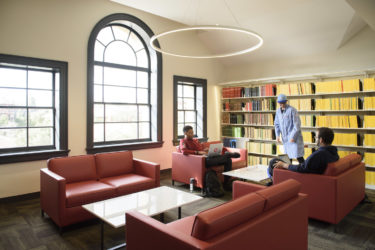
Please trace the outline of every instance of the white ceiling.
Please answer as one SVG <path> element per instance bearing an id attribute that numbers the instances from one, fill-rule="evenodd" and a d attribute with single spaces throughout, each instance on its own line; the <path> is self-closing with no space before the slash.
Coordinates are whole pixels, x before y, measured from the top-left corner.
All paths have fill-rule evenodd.
<path id="1" fill-rule="evenodd" d="M 343 46 L 368 24 L 374 31 L 375 25 L 375 1 L 371 0 L 248 0 L 111 0 L 119 3 L 157 15 L 189 26 L 198 25 L 218 25 L 234 26 L 251 30 L 261 35 L 264 39 L 264 45 L 259 49 L 244 55 L 218 59 L 227 66 L 264 60 L 271 60 L 302 56 L 333 51 Z M 239 47 L 243 47 L 247 41 L 233 35 L 226 39 L 222 36 L 211 36 L 204 32 L 198 35 L 211 52 L 218 53 L 222 51 L 234 51 Z"/>

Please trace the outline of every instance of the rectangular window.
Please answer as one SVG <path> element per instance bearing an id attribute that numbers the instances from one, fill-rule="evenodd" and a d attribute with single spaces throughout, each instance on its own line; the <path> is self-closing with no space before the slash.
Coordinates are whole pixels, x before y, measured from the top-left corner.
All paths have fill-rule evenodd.
<path id="1" fill-rule="evenodd" d="M 67 63 L 47 60 L 14 56 L 0 54 L 0 158 L 2 163 L 42 159 L 63 155 L 67 153 L 66 102 L 66 83 Z"/>
<path id="2" fill-rule="evenodd" d="M 188 125 L 192 126 L 196 137 L 201 138 L 207 138 L 206 129 L 206 92 L 207 94 L 206 79 L 201 79 L 186 77 L 174 76 L 174 143 L 178 143 L 178 139 L 182 138 L 184 137 L 183 128 L 184 126 Z"/>

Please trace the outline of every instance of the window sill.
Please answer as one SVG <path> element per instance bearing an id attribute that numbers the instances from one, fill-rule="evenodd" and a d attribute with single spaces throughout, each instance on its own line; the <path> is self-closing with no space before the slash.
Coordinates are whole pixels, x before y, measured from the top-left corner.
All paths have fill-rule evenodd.
<path id="1" fill-rule="evenodd" d="M 0 154 L 0 164 L 24 162 L 42 160 L 46 160 L 50 158 L 57 157 L 67 156 L 69 154 L 70 150 L 45 150 L 47 151 L 42 151 L 22 152 L 3 154 Z"/>
<path id="2" fill-rule="evenodd" d="M 135 150 L 146 149 L 157 148 L 162 147 L 164 142 L 162 141 L 160 142 L 142 142 L 130 143 L 118 145 L 114 144 L 115 145 L 98 146 L 93 147 L 95 148 L 86 148 L 86 152 L 89 154 L 93 154 L 97 153 L 108 152 L 126 150 Z"/>

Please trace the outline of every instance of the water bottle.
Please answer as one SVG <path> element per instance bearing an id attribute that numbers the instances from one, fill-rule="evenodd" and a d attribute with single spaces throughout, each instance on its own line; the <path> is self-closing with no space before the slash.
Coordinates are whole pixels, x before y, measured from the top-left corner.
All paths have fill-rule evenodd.
<path id="1" fill-rule="evenodd" d="M 193 192 L 194 188 L 194 184 L 195 180 L 194 178 L 190 178 L 190 192 Z"/>

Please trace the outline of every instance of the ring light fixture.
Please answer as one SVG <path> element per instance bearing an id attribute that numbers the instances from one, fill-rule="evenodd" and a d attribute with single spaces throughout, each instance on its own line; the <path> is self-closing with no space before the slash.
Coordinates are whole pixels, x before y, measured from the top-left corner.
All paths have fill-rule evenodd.
<path id="1" fill-rule="evenodd" d="M 171 30 L 151 37 L 150 42 L 151 47 L 156 51 L 161 53 L 173 56 L 187 58 L 203 59 L 214 58 L 221 58 L 239 55 L 243 54 L 248 53 L 257 49 L 262 46 L 263 42 L 263 38 L 259 35 L 254 32 L 244 29 L 235 27 L 225 26 L 214 26 L 206 25 L 204 26 L 194 26 L 190 27 Z M 155 46 L 154 41 L 159 38 L 167 36 L 171 34 L 182 32 L 191 31 L 193 30 L 208 30 L 231 31 L 246 34 L 246 35 L 254 37 L 258 39 L 258 43 L 246 49 L 228 53 L 212 55 L 202 56 L 187 55 L 169 52 Z"/>

